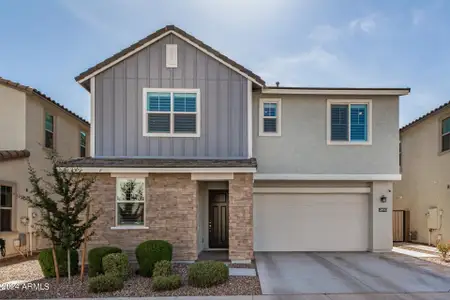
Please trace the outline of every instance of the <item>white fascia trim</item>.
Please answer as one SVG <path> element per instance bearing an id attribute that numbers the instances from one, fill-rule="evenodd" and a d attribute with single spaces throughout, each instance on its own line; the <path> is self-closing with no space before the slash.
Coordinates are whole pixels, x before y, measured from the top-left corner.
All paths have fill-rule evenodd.
<path id="1" fill-rule="evenodd" d="M 172 30 L 170 30 L 163 34 L 162 34 L 154 39 L 149 41 L 141 46 L 130 52 L 122 56 L 116 60 L 99 69 L 91 74 L 82 79 L 77 82 L 80 84 L 89 79 L 106 70 L 129 57 L 140 51 L 150 45 L 156 42 L 166 36 L 170 34 L 174 34 L 175 35 L 184 41 L 190 44 L 211 57 L 215 59 L 229 68 L 238 73 L 249 80 L 250 80 L 259 86 L 263 87 L 263 85 L 235 67 L 224 61 L 210 52 L 183 36 Z"/>
<path id="2" fill-rule="evenodd" d="M 368 194 L 372 190 L 368 187 L 355 187 L 351 188 L 335 187 L 303 187 L 299 188 L 283 187 L 259 187 L 253 189 L 253 193 L 274 194 Z"/>
<path id="3" fill-rule="evenodd" d="M 254 174 L 254 180 L 317 180 L 332 181 L 336 180 L 349 181 L 397 181 L 401 180 L 401 174 L 267 174 L 258 173 Z"/>
<path id="4" fill-rule="evenodd" d="M 402 96 L 407 95 L 411 92 L 407 89 L 399 89 L 387 90 L 379 89 L 381 90 L 371 89 L 361 89 L 357 90 L 353 89 L 281 89 L 272 89 L 263 89 L 261 94 L 282 94 L 305 95 L 349 95 L 370 96 L 374 95 L 375 96 Z"/>
<path id="5" fill-rule="evenodd" d="M 248 132 L 247 130 L 248 140 L 248 157 L 252 159 L 253 151 L 253 145 L 252 140 L 253 142 L 252 123 L 253 122 L 252 115 L 252 104 L 253 100 L 252 98 L 253 94 L 252 89 L 252 81 L 248 79 L 247 90 L 247 124 Z"/>
<path id="6" fill-rule="evenodd" d="M 276 137 L 281 135 L 282 130 L 281 126 L 282 110 L 282 102 L 281 98 L 260 98 L 259 105 L 259 115 L 258 119 L 259 127 L 259 136 Z M 277 111 L 276 115 L 277 125 L 277 132 L 273 133 L 268 132 L 264 132 L 264 103 L 276 103 L 277 105 Z"/>
<path id="7" fill-rule="evenodd" d="M 91 122 L 90 130 L 89 135 L 90 133 L 90 146 L 89 144 L 90 150 L 90 155 L 91 157 L 95 157 L 95 77 L 90 78 L 90 87 L 91 85 L 90 94 L 90 105 L 91 111 L 90 124 Z"/>
<path id="8" fill-rule="evenodd" d="M 256 168 L 124 168 L 92 167 L 84 167 L 76 168 L 76 167 L 72 169 L 78 170 L 83 173 L 118 173 L 122 174 L 131 173 L 137 174 L 148 173 L 256 173 Z M 69 170 L 73 168 L 63 168 L 57 168 L 63 170 Z"/>

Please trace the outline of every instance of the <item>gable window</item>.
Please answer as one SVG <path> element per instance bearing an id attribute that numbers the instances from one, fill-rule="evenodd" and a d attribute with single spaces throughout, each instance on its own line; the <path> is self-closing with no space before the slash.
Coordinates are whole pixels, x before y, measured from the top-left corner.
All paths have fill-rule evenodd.
<path id="1" fill-rule="evenodd" d="M 54 116 L 46 112 L 45 115 L 45 147 L 51 149 L 55 148 L 54 147 Z"/>
<path id="2" fill-rule="evenodd" d="M 12 209 L 13 195 L 13 191 L 12 186 L 4 185 L 0 185 L 0 232 L 8 231 L 12 231 Z"/>
<path id="3" fill-rule="evenodd" d="M 199 89 L 158 89 L 144 88 L 144 125 L 143 123 L 144 136 L 175 137 L 200 137 L 200 93 Z"/>
<path id="4" fill-rule="evenodd" d="M 129 227 L 144 226 L 145 220 L 145 178 L 117 178 L 116 191 L 116 227 L 125 226 Z"/>
<path id="5" fill-rule="evenodd" d="M 327 110 L 328 120 L 328 144 L 346 144 L 369 145 L 371 144 L 371 100 L 328 100 L 328 106 Z"/>
<path id="6" fill-rule="evenodd" d="M 259 135 L 262 136 L 281 136 L 281 99 L 260 99 Z"/>
<path id="7" fill-rule="evenodd" d="M 442 126 L 441 133 L 441 152 L 447 151 L 450 150 L 450 117 L 443 120 L 442 121 L 441 128 Z"/>
<path id="8" fill-rule="evenodd" d="M 80 157 L 86 157 L 86 133 L 84 131 L 80 131 Z"/>

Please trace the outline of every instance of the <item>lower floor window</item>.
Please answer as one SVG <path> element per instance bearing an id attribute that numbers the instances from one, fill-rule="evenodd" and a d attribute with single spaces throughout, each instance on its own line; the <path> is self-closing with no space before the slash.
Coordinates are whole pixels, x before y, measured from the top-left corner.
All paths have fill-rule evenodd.
<path id="1" fill-rule="evenodd" d="M 5 231 L 12 231 L 12 202 L 13 196 L 12 187 L 10 186 L 0 185 L 0 232 Z"/>
<path id="2" fill-rule="evenodd" d="M 145 178 L 137 178 L 133 179 L 125 178 L 117 178 L 116 203 L 116 220 L 117 226 L 143 226 L 145 218 Z"/>

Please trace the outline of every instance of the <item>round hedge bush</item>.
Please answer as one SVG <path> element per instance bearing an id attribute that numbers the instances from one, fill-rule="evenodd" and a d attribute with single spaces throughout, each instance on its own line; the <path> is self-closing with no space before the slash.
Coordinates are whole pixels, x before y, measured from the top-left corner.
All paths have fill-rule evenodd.
<path id="1" fill-rule="evenodd" d="M 204 261 L 191 264 L 188 268 L 188 282 L 191 286 L 204 288 L 209 287 L 223 283 L 227 281 L 229 277 L 229 269 L 224 263 L 216 261 Z"/>
<path id="2" fill-rule="evenodd" d="M 155 264 L 159 261 L 165 260 L 170 261 L 172 260 L 172 253 L 173 247 L 169 242 L 161 240 L 150 240 L 144 242 L 137 246 L 135 253 L 139 266 L 139 275 L 146 277 L 150 277 L 153 275 L 153 271 Z"/>
<path id="3" fill-rule="evenodd" d="M 179 275 L 172 275 L 168 276 L 154 276 L 152 280 L 152 290 L 155 291 L 165 291 L 178 289 L 181 285 L 181 276 Z"/>
<path id="4" fill-rule="evenodd" d="M 103 257 L 109 254 L 116 253 L 121 253 L 122 251 L 121 249 L 117 247 L 106 246 L 104 247 L 99 247 L 91 249 L 88 253 L 88 276 L 90 277 L 94 277 L 96 276 L 104 273 L 103 268 L 102 261 Z"/>
<path id="5" fill-rule="evenodd" d="M 128 256 L 124 253 L 113 253 L 107 255 L 103 257 L 102 262 L 103 270 L 105 274 L 108 274 L 120 277 L 124 280 L 126 280 L 129 274 L 129 269 Z"/>
<path id="6" fill-rule="evenodd" d="M 164 260 L 156 262 L 154 267 L 153 274 L 154 277 L 159 276 L 170 276 L 172 273 L 172 264 L 171 262 L 166 260 Z"/>
<path id="7" fill-rule="evenodd" d="M 123 282 L 122 278 L 115 276 L 111 274 L 103 274 L 101 275 L 97 275 L 99 276 L 89 278 L 88 283 L 88 291 L 92 293 L 111 292 L 116 291 L 122 289 L 124 285 Z"/>
<path id="8" fill-rule="evenodd" d="M 45 249 L 40 252 L 38 258 L 39 263 L 44 276 L 47 278 L 56 277 L 55 269 L 53 259 L 52 250 L 50 247 L 49 249 Z M 57 247 L 56 250 L 56 256 L 59 268 L 59 274 L 61 277 L 68 276 L 67 252 L 61 248 Z M 72 249 L 70 252 L 71 268 L 71 275 L 78 274 L 78 254 L 76 250 Z"/>

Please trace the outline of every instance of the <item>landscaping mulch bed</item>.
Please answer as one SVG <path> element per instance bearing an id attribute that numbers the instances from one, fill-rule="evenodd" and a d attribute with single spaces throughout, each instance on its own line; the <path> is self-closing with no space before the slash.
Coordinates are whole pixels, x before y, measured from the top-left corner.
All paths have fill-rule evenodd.
<path id="1" fill-rule="evenodd" d="M 28 271 L 34 275 L 26 276 L 23 271 L 17 271 L 24 266 L 7 269 L 0 267 L 0 283 L 13 280 L 31 280 L 35 287 L 40 286 L 41 290 L 35 290 L 32 288 L 26 288 L 19 284 L 18 289 L 12 290 L 0 290 L 0 299 L 29 298 L 77 298 L 100 297 L 127 297 L 160 296 L 217 296 L 240 295 L 257 295 L 261 294 L 261 290 L 258 277 L 233 276 L 224 284 L 209 288 L 196 288 L 187 285 L 187 270 L 188 266 L 184 264 L 174 264 L 173 268 L 173 272 L 182 276 L 183 285 L 180 289 L 172 291 L 158 292 L 151 291 L 151 278 L 146 278 L 135 274 L 134 270 L 132 270 L 130 277 L 124 284 L 124 288 L 119 291 L 108 293 L 92 294 L 88 293 L 88 289 L 87 278 L 81 283 L 79 275 L 72 277 L 72 283 L 69 285 L 67 277 L 61 278 L 60 285 L 56 285 L 56 280 L 43 278 L 38 261 L 34 260 L 29 262 L 26 266 Z M 5 271 L 10 274 L 5 276 Z M 48 290 L 45 289 L 48 283 Z"/>
<path id="2" fill-rule="evenodd" d="M 408 246 L 408 244 L 403 244 L 401 245 L 397 245 L 397 247 L 404 249 L 423 253 L 428 254 L 432 254 L 440 256 L 438 257 L 418 257 L 417 259 L 430 262 L 444 266 L 449 267 L 450 267 L 450 259 L 447 258 L 446 262 L 442 259 L 439 252 L 428 251 L 428 250 L 415 247 L 411 246 Z"/>

